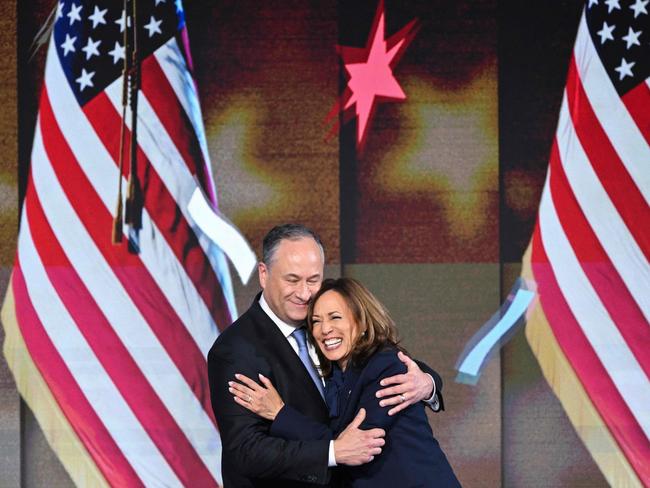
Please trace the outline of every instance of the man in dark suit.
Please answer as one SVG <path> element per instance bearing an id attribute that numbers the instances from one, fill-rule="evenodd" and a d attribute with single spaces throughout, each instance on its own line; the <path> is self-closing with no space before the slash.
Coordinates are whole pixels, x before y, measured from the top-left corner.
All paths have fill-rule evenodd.
<path id="1" fill-rule="evenodd" d="M 269 422 L 251 413 L 236 403 L 229 391 L 229 383 L 239 373 L 255 379 L 261 374 L 270 379 L 285 402 L 316 421 L 328 423 L 328 410 L 323 398 L 323 384 L 316 370 L 317 358 L 313 346 L 305 341 L 304 325 L 310 298 L 319 289 L 323 279 L 324 257 L 322 244 L 315 233 L 303 226 L 288 224 L 271 229 L 263 241 L 263 259 L 258 267 L 259 279 L 263 292 L 258 295 L 249 309 L 217 338 L 208 355 L 208 369 L 212 404 L 222 440 L 222 474 L 225 488 L 262 487 L 304 487 L 328 484 L 330 477 L 329 468 L 338 464 L 355 465 L 366 463 L 381 452 L 384 433 L 382 429 L 359 430 L 363 412 L 334 441 L 289 441 L 269 435 Z M 442 398 L 435 389 L 441 386 L 440 378 L 432 371 L 424 374 L 415 363 L 407 359 L 408 373 L 382 380 L 383 385 L 393 384 L 378 394 L 382 405 L 392 405 L 395 412 L 425 398 L 436 409 Z"/>

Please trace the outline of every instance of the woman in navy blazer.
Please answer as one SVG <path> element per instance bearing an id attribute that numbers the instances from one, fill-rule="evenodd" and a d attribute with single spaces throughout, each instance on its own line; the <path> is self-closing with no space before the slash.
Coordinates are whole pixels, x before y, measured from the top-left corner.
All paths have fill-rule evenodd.
<path id="1" fill-rule="evenodd" d="M 392 416 L 388 415 L 388 407 L 380 407 L 375 394 L 381 387 L 378 381 L 382 378 L 406 372 L 406 367 L 398 358 L 397 332 L 394 323 L 381 303 L 361 283 L 349 278 L 326 280 L 312 302 L 307 318 L 311 340 L 315 342 L 326 382 L 326 398 L 330 412 L 330 425 L 324 425 L 312 420 L 290 405 L 285 405 L 268 379 L 260 376 L 264 387 L 244 377 L 245 386 L 233 383 L 231 391 L 238 403 L 272 421 L 270 435 L 294 440 L 335 439 L 356 417 L 361 429 L 381 428 L 386 431 L 386 443 L 381 454 L 362 466 L 338 468 L 338 483 L 342 486 L 363 487 L 460 487 L 459 482 L 431 430 L 422 403 L 415 404 Z"/>

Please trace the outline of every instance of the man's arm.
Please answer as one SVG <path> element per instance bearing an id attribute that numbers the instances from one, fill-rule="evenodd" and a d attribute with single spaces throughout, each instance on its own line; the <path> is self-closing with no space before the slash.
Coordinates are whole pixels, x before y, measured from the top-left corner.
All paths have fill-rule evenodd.
<path id="1" fill-rule="evenodd" d="M 377 398 L 384 398 L 379 402 L 379 406 L 393 406 L 388 415 L 393 415 L 413 404 L 423 400 L 435 411 L 445 410 L 442 395 L 442 380 L 439 374 L 423 363 L 412 360 L 407 355 L 400 351 L 397 356 L 407 366 L 407 373 L 399 374 L 384 378 L 380 383 L 384 388 L 375 393 Z"/>
<path id="2" fill-rule="evenodd" d="M 364 373 L 364 384 L 362 388 L 358 406 L 365 408 L 367 412 L 366 420 L 361 424 L 361 428 L 381 428 L 388 431 L 396 420 L 396 416 L 390 414 L 388 406 L 381 406 L 377 400 L 377 394 L 381 388 L 381 378 L 388 378 L 408 374 L 407 367 L 401 359 L 400 359 L 392 352 L 385 351 L 378 354 L 371 363 L 369 363 L 368 368 L 373 368 Z"/>
<path id="3" fill-rule="evenodd" d="M 366 410 L 362 407 L 355 417 L 334 441 L 334 452 L 337 465 L 357 466 L 372 461 L 375 455 L 379 455 L 385 442 L 383 438 L 385 434 L 385 430 L 376 428 L 361 430 L 360 426 L 366 417 Z M 334 433 L 329 427 L 312 420 L 286 404 L 278 414 L 271 427 L 271 432 L 275 435 L 290 439 L 297 439 L 314 438 L 311 436 L 318 436 L 318 438 L 333 439 Z"/>
<path id="4" fill-rule="evenodd" d="M 443 382 L 440 375 L 426 364 L 416 359 L 414 360 L 422 371 L 429 376 L 433 384 L 433 390 L 429 396 L 422 400 L 426 405 L 430 407 L 433 412 L 437 412 L 444 411 L 444 404 L 442 392 Z"/>

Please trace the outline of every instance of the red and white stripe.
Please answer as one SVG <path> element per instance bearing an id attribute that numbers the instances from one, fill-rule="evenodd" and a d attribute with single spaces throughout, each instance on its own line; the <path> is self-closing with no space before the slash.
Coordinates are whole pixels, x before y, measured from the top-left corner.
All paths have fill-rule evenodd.
<path id="1" fill-rule="evenodd" d="M 30 354 L 75 432 L 109 483 L 118 486 L 214 486 L 221 484 L 220 465 L 221 445 L 210 405 L 205 357 L 220 329 L 228 325 L 234 312 L 229 273 L 222 254 L 188 220 L 186 205 L 199 180 L 209 195 L 213 192 L 196 91 L 175 38 L 143 62 L 143 85 L 140 100 L 138 144 L 139 176 L 146 188 L 139 254 L 129 254 L 126 244 L 111 245 L 112 218 L 117 198 L 121 79 L 82 108 L 78 104 L 59 63 L 57 51 L 50 45 L 32 156 L 31 173 L 23 211 L 17 261 L 12 284 L 16 302 L 16 316 Z"/>
<path id="2" fill-rule="evenodd" d="M 621 98 L 616 92 L 594 47 L 583 14 L 570 67 L 556 135 L 532 244 L 532 266 L 545 314 L 561 348 L 584 387 L 587 394 L 641 482 L 650 487 L 650 325 L 650 123 L 650 88 L 646 82 Z"/>

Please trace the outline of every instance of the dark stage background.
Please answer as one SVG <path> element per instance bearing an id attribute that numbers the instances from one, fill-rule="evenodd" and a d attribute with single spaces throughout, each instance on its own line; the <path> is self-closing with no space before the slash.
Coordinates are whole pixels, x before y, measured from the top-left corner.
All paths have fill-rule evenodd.
<path id="1" fill-rule="evenodd" d="M 259 254 L 259 243 L 271 225 L 294 220 L 316 228 L 325 241 L 329 274 L 359 277 L 387 304 L 399 326 L 405 347 L 444 375 L 447 412 L 429 416 L 433 430 L 465 487 L 606 487 L 606 482 L 582 445 L 539 371 L 522 331 L 490 362 L 476 387 L 454 383 L 454 364 L 470 336 L 495 312 L 518 275 L 519 264 L 532 232 L 582 1 L 523 2 L 490 0 L 466 1 L 385 1 L 387 37 L 416 17 L 422 26 L 393 72 L 408 97 L 405 102 L 379 105 L 363 154 L 355 150 L 355 122 L 346 123 L 332 139 L 324 139 L 329 127 L 323 123 L 345 81 L 335 45 L 365 46 L 377 4 L 377 0 L 293 1 L 214 0 L 186 2 L 186 17 L 221 210 L 238 226 Z M 29 2 L 3 1 L 0 35 L 3 62 L 0 92 L 3 159 L 0 163 L 0 255 L 2 262 L 0 289 L 4 295 L 14 256 L 19 203 L 26 178 L 43 68 L 44 49 L 28 60 L 30 43 L 54 4 L 48 0 Z M 48 447 L 30 411 L 20 401 L 4 360 L 0 360 L 0 487 L 71 486 L 71 481 Z M 245 310 L 257 289 L 256 280 L 244 288 L 234 277 L 239 311 Z"/>

